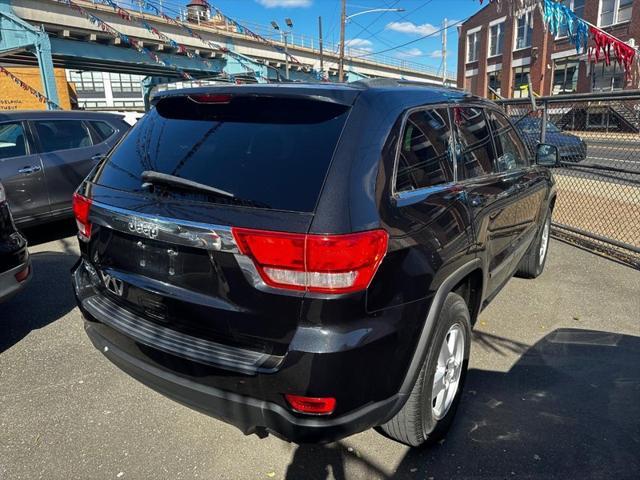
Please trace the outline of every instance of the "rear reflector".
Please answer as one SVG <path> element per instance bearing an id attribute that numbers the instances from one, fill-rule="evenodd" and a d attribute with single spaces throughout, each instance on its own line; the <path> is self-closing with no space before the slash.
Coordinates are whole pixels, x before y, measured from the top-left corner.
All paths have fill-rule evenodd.
<path id="1" fill-rule="evenodd" d="M 329 397 L 308 397 L 296 395 L 286 394 L 285 397 L 287 401 L 293 410 L 300 413 L 319 415 L 330 415 L 335 409 L 336 402 L 335 398 Z"/>
<path id="2" fill-rule="evenodd" d="M 27 266 L 27 267 L 15 274 L 15 277 L 16 281 L 20 283 L 24 281 L 29 277 L 30 271 L 30 266 Z"/>
<path id="3" fill-rule="evenodd" d="M 306 290 L 312 292 L 342 294 L 366 289 L 370 283 L 387 251 L 388 234 L 381 229 L 343 235 L 326 235 L 296 234 L 240 228 L 232 228 L 233 235 L 242 254 L 251 257 L 264 282 L 269 286 L 293 290 Z"/>
<path id="4" fill-rule="evenodd" d="M 89 220 L 89 215 L 92 202 L 91 200 L 77 193 L 74 193 L 73 198 L 73 210 L 76 220 L 80 239 L 87 241 L 90 239 L 92 226 Z"/>

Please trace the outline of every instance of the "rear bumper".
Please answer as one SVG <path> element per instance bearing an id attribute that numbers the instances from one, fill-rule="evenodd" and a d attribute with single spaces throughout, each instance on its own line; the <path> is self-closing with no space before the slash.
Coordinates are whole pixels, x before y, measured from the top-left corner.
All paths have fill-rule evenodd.
<path id="1" fill-rule="evenodd" d="M 32 271 L 31 262 L 28 255 L 25 251 L 27 261 L 7 271 L 0 273 L 0 302 L 6 301 L 21 290 L 28 283 L 32 276 Z M 17 274 L 25 270 L 27 267 L 29 271 L 27 278 L 19 282 L 16 278 L 16 274 Z"/>
<path id="2" fill-rule="evenodd" d="M 95 327 L 86 321 L 85 329 L 94 346 L 123 371 L 154 390 L 180 403 L 237 427 L 245 434 L 255 434 L 262 436 L 267 433 L 271 433 L 280 438 L 298 443 L 330 442 L 373 427 L 388 419 L 389 413 L 397 411 L 404 402 L 404 398 L 399 394 L 380 402 L 372 403 L 348 414 L 334 418 L 313 417 L 309 418 L 301 418 L 294 415 L 278 404 L 211 387 L 158 368 L 127 353 L 101 335 Z"/>
<path id="3" fill-rule="evenodd" d="M 81 261 L 73 273 L 73 282 L 78 304 L 85 318 L 85 329 L 93 344 L 118 367 L 151 388 L 185 405 L 236 426 L 244 433 L 262 435 L 269 432 L 281 438 L 298 443 L 330 442 L 384 423 L 390 419 L 404 404 L 407 395 L 399 393 L 401 383 L 411 357 L 410 348 L 400 347 L 398 327 L 410 322 L 399 313 L 403 312 L 410 318 L 417 318 L 417 311 L 394 310 L 391 316 L 378 315 L 372 319 L 369 329 L 338 331 L 329 329 L 300 328 L 286 355 L 274 363 L 272 355 L 254 359 L 250 355 L 209 342 L 195 342 L 175 330 L 171 337 L 162 328 L 152 326 L 143 317 L 120 318 L 115 308 L 106 308 L 106 302 L 98 302 L 98 312 L 91 306 L 91 299 L 104 298 L 90 278 L 91 273 Z M 336 412 L 328 416 L 310 416 L 292 412 L 284 400 L 285 393 L 313 396 L 334 396 L 337 400 Z M 234 358 L 234 365 L 220 361 Z M 415 301 L 410 307 L 417 308 L 422 304 Z M 188 349 L 179 349 L 177 344 L 187 345 Z M 360 326 L 354 318 L 355 327 Z"/>

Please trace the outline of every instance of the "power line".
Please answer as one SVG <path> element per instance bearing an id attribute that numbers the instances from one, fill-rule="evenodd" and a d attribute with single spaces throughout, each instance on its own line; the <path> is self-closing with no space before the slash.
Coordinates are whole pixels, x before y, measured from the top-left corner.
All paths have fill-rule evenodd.
<path id="1" fill-rule="evenodd" d="M 442 32 L 445 28 L 444 27 L 425 35 L 418 38 L 393 47 L 375 52 L 371 52 L 362 55 L 354 56 L 354 58 L 361 58 L 373 55 L 375 55 L 398 49 L 417 42 L 435 35 Z M 468 17 L 465 19 L 457 22 L 453 24 L 448 25 L 446 28 L 447 29 L 457 26 L 463 23 L 471 17 Z"/>
<path id="2" fill-rule="evenodd" d="M 387 11 L 385 11 L 376 16 L 376 18 L 371 21 L 366 27 L 362 27 L 360 31 L 352 38 L 358 38 L 358 37 L 364 30 L 368 31 L 368 28 L 372 26 L 375 23 L 387 13 L 390 13 Z M 387 6 L 389 9 L 393 8 L 398 4 L 400 0 L 396 0 L 391 4 L 389 5 L 386 1 Z"/>
<path id="3" fill-rule="evenodd" d="M 423 8 L 427 5 L 433 1 L 434 0 L 427 0 L 422 4 L 398 18 L 396 21 L 401 21 L 405 19 L 417 11 Z M 368 39 L 372 37 L 377 35 L 385 30 L 386 26 L 385 28 L 379 30 L 371 34 L 370 36 L 366 37 L 366 39 Z"/>

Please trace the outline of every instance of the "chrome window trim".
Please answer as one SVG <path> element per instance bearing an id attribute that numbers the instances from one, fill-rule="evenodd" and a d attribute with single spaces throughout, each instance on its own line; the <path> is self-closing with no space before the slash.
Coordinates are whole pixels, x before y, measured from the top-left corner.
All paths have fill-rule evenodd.
<path id="1" fill-rule="evenodd" d="M 108 228 L 142 238 L 155 239 L 159 241 L 193 248 L 234 253 L 238 253 L 239 251 L 232 234 L 230 226 L 226 226 L 189 221 L 132 211 L 94 201 L 91 206 L 89 219 L 93 223 Z M 154 236 L 145 233 L 144 228 L 137 228 L 141 222 L 150 227 L 155 228 Z"/>
<path id="2" fill-rule="evenodd" d="M 400 150 L 402 145 L 402 139 L 409 116 L 415 112 L 431 110 L 441 108 L 445 108 L 451 121 L 450 110 L 451 103 L 433 103 L 435 104 L 424 105 L 410 108 L 404 112 L 400 127 L 400 131 L 396 147 L 391 182 L 391 198 L 397 201 L 406 193 L 413 194 L 420 192 L 424 195 L 426 190 L 438 189 L 437 191 L 446 190 L 437 187 L 447 186 L 449 188 L 456 183 L 457 175 L 457 164 L 454 151 L 454 162 L 453 166 L 454 172 L 454 178 L 453 182 L 420 188 L 413 190 L 406 190 L 399 192 L 396 190 L 397 174 L 399 163 Z M 427 194 L 436 193 L 434 191 Z"/>
<path id="3" fill-rule="evenodd" d="M 528 150 L 519 133 L 507 115 L 497 106 L 472 101 L 466 102 L 438 103 L 413 107 L 404 112 L 400 128 L 400 132 L 396 148 L 392 174 L 391 197 L 398 207 L 410 203 L 417 197 L 427 196 L 449 190 L 457 186 L 463 187 L 491 179 L 502 179 L 522 172 L 531 169 L 533 165 L 529 157 L 525 157 L 526 166 L 502 172 L 497 171 L 497 166 L 493 158 L 495 172 L 472 178 L 464 179 L 458 179 L 458 161 L 454 148 L 452 152 L 453 159 L 454 181 L 413 190 L 396 191 L 397 174 L 402 138 L 409 116 L 416 112 L 442 108 L 446 108 L 452 125 L 451 108 L 457 106 L 480 108 L 485 116 L 493 147 L 495 152 L 496 148 L 494 132 L 487 118 L 488 112 L 492 110 L 504 117 L 516 134 L 525 148 L 526 153 Z M 454 143 L 456 139 L 455 130 L 451 128 L 451 137 Z"/>

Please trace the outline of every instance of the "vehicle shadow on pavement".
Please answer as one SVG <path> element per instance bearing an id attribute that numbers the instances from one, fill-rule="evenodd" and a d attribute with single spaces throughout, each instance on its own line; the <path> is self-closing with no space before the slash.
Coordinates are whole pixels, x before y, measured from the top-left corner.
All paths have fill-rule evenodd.
<path id="1" fill-rule="evenodd" d="M 33 270 L 33 276 L 28 285 L 14 297 L 0 305 L 0 354 L 24 338 L 33 330 L 44 327 L 61 318 L 75 307 L 75 301 L 71 285 L 70 270 L 77 259 L 77 254 L 54 252 L 40 252 L 31 255 Z"/>
<path id="2" fill-rule="evenodd" d="M 327 478 L 329 464 L 336 479 L 349 478 L 350 463 L 360 471 L 364 467 L 369 473 L 368 478 L 416 479 L 511 478 L 561 479 L 574 478 L 635 478 L 640 466 L 640 337 L 597 331 L 574 329 L 559 329 L 549 334 L 525 352 L 514 366 L 506 373 L 472 369 L 468 373 L 465 391 L 454 425 L 444 441 L 429 448 L 409 450 L 393 475 L 385 475 L 376 465 L 375 455 L 371 454 L 357 458 L 339 443 L 326 446 L 300 446 L 294 454 L 287 478 Z"/>
<path id="3" fill-rule="evenodd" d="M 73 219 L 65 219 L 33 227 L 21 228 L 21 232 L 24 234 L 28 241 L 29 247 L 33 247 L 45 243 L 57 240 L 63 240 L 69 237 L 75 237 L 77 231 L 77 227 Z"/>

